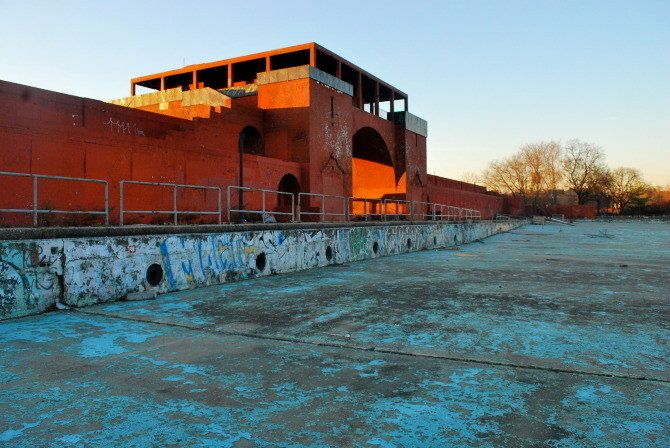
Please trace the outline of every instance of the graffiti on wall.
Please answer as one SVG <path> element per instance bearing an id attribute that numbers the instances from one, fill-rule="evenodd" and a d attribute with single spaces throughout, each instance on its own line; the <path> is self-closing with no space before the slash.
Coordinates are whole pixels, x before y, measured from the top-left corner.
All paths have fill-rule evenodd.
<path id="1" fill-rule="evenodd" d="M 420 250 L 452 246 L 481 238 L 516 227 L 516 222 L 467 223 L 439 223 L 424 225 L 397 225 L 311 229 L 272 230 L 210 234 L 156 235 L 67 239 L 0 243 L 0 319 L 42 312 L 60 301 L 69 305 L 80 306 L 123 299 L 128 293 L 153 289 L 160 293 L 183 290 L 261 276 L 285 273 L 316 267 Z M 159 264 L 163 275 L 156 286 L 148 283 L 148 267 Z"/>
<path id="2" fill-rule="evenodd" d="M 119 119 L 117 120 L 110 116 L 107 121 L 102 123 L 104 126 L 109 128 L 111 132 L 114 132 L 120 134 L 143 136 L 145 135 L 143 130 L 139 129 L 136 123 L 128 122 Z"/>
<path id="3" fill-rule="evenodd" d="M 62 273 L 61 258 L 62 253 L 57 243 L 47 241 L 24 243 L 9 242 L 0 244 L 0 316 L 7 317 L 23 314 L 27 311 L 36 309 L 40 311 L 55 302 L 60 294 L 58 282 L 58 276 Z"/>

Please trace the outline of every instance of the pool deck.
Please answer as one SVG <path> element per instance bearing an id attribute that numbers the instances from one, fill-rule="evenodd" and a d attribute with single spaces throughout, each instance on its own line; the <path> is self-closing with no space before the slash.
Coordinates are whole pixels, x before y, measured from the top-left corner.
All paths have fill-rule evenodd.
<path id="1" fill-rule="evenodd" d="M 121 302 L 6 321 L 0 324 L 0 446 L 24 447 L 109 446 L 305 447 L 310 446 L 430 447 L 554 446 L 558 447 L 670 447 L 670 222 L 582 222 L 574 226 L 528 226 L 453 250 L 425 251 L 163 295 L 152 301 Z"/>

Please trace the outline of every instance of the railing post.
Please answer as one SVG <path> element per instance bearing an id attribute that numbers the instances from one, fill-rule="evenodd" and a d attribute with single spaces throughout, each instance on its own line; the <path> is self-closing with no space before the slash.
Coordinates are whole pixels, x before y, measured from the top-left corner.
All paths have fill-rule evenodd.
<path id="1" fill-rule="evenodd" d="M 34 226 L 38 226 L 38 213 L 37 209 L 38 197 L 38 177 L 35 175 L 33 175 L 33 218 Z"/>
<path id="2" fill-rule="evenodd" d="M 109 224 L 109 186 L 107 181 L 106 180 L 104 184 L 105 190 L 105 225 L 108 226 Z"/>
<path id="3" fill-rule="evenodd" d="M 174 225 L 178 225 L 178 218 L 177 199 L 177 187 L 176 184 L 173 188 L 173 198 L 174 218 Z"/>
<path id="4" fill-rule="evenodd" d="M 291 198 L 291 221 L 292 223 L 295 222 L 295 196 L 294 194 L 290 194 Z"/>
<path id="5" fill-rule="evenodd" d="M 325 203 L 326 199 L 324 194 L 321 194 L 321 222 L 325 222 Z"/>
<path id="6" fill-rule="evenodd" d="M 217 188 L 218 196 L 218 224 L 222 224 L 222 199 L 221 188 L 219 187 Z"/>
<path id="7" fill-rule="evenodd" d="M 122 179 L 119 183 L 120 206 L 119 209 L 119 222 L 122 227 L 124 224 L 124 182 Z"/>
<path id="8" fill-rule="evenodd" d="M 297 222 L 301 222 L 301 213 L 302 205 L 301 207 L 302 202 L 301 200 L 303 193 L 300 193 L 299 191 L 297 202 L 295 216 L 296 214 L 296 220 Z"/>
<path id="9" fill-rule="evenodd" d="M 230 224 L 232 223 L 231 218 L 231 190 L 232 186 L 228 186 L 227 191 L 227 207 L 228 223 Z"/>
<path id="10" fill-rule="evenodd" d="M 265 214 L 266 212 L 266 194 L 265 190 L 263 190 L 261 191 L 262 201 L 262 206 L 261 211 L 262 209 L 262 214 Z M 263 216 L 261 216 L 261 220 L 263 220 Z M 277 199 L 279 199 L 279 196 L 281 195 L 278 195 Z"/>

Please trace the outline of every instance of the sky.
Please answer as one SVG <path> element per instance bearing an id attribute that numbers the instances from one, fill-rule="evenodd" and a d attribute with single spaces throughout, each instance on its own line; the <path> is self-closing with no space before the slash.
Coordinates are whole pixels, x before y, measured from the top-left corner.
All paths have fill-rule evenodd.
<path id="1" fill-rule="evenodd" d="M 335 52 L 409 94 L 409 110 L 429 122 L 428 172 L 454 178 L 481 171 L 489 161 L 509 156 L 525 143 L 551 139 L 564 142 L 574 137 L 602 146 L 611 167 L 628 166 L 640 169 L 648 183 L 670 185 L 670 1 L 391 1 L 204 1 L 51 1 L 41 2 L 0 0 L 0 79 L 96 99 L 110 99 L 129 95 L 129 78 L 184 66 L 314 41 Z"/>

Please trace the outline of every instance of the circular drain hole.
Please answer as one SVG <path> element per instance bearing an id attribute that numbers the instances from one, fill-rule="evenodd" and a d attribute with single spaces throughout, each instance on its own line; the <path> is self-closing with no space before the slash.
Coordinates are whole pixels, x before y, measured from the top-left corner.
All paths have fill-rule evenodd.
<path id="1" fill-rule="evenodd" d="M 163 269 L 161 265 L 154 263 L 149 266 L 146 271 L 146 280 L 149 285 L 154 286 L 158 286 L 162 280 L 163 276 Z"/>
<path id="2" fill-rule="evenodd" d="M 407 249 L 410 249 L 412 247 L 412 243 L 410 238 L 408 238 L 407 241 L 406 246 L 407 244 Z"/>
<path id="3" fill-rule="evenodd" d="M 379 248 L 378 242 L 375 241 L 373 244 L 373 251 L 375 255 L 378 254 Z"/>
<path id="4" fill-rule="evenodd" d="M 436 245 L 437 245 L 437 238 L 435 235 L 433 239 L 433 244 Z"/>
<path id="5" fill-rule="evenodd" d="M 263 272 L 266 266 L 266 253 L 262 252 L 256 256 L 256 266 L 257 270 Z"/>
<path id="6" fill-rule="evenodd" d="M 331 246 L 327 246 L 326 251 L 326 257 L 327 261 L 331 261 L 333 257 L 333 252 Z"/>

